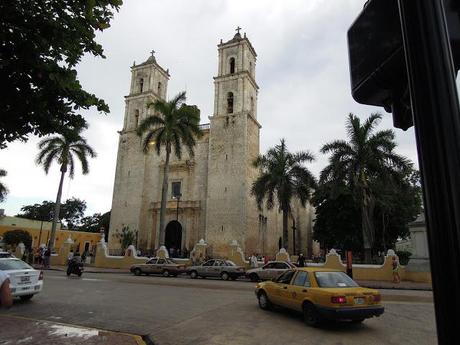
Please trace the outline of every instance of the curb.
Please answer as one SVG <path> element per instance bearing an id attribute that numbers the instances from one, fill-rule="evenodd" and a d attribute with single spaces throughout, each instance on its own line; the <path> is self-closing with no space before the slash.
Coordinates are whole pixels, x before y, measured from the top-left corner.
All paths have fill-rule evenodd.
<path id="1" fill-rule="evenodd" d="M 117 331 L 91 327 L 80 325 L 61 322 L 57 322 L 49 320 L 38 319 L 9 314 L 0 314 L 0 319 L 1 317 L 8 318 L 19 319 L 36 322 L 37 321 L 52 324 L 64 326 L 68 326 L 76 328 L 97 330 L 108 333 L 123 335 L 130 337 L 134 339 L 137 345 L 155 345 L 151 340 L 148 335 L 143 335 L 143 336 L 131 333 Z"/>

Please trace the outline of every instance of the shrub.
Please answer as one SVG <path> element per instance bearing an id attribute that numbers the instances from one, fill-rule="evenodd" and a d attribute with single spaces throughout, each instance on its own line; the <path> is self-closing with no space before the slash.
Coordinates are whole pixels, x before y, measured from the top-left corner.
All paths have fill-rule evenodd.
<path id="1" fill-rule="evenodd" d="M 11 230 L 4 233 L 3 240 L 7 245 L 16 246 L 20 243 L 24 243 L 25 247 L 29 249 L 31 248 L 32 242 L 32 238 L 30 234 L 27 231 L 23 230 Z"/>
<path id="2" fill-rule="evenodd" d="M 396 251 L 396 255 L 399 257 L 399 261 L 401 265 L 407 265 L 410 259 L 410 257 L 412 254 L 411 252 L 407 251 Z"/>

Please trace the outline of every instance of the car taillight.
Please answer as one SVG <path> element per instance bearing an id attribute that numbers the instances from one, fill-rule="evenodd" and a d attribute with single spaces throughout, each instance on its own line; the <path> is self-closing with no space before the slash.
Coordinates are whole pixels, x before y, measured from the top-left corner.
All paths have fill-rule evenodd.
<path id="1" fill-rule="evenodd" d="M 380 302 L 381 300 L 381 295 L 379 294 L 375 295 L 373 295 L 373 301 L 376 302 Z"/>
<path id="2" fill-rule="evenodd" d="M 343 304 L 347 303 L 346 297 L 344 296 L 335 296 L 331 297 L 331 303 L 338 304 Z"/>
<path id="3" fill-rule="evenodd" d="M 40 271 L 39 278 L 37 279 L 42 280 L 43 280 L 43 275 L 44 277 L 43 272 L 44 271 Z"/>

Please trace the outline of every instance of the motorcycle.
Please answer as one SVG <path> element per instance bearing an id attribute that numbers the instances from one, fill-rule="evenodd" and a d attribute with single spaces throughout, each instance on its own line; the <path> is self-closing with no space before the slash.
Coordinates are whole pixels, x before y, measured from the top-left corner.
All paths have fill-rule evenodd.
<path id="1" fill-rule="evenodd" d="M 68 263 L 67 272 L 66 272 L 68 277 L 69 276 L 72 274 L 77 274 L 80 278 L 82 274 L 84 269 L 83 267 L 83 263 L 82 262 L 78 262 L 71 260 Z"/>

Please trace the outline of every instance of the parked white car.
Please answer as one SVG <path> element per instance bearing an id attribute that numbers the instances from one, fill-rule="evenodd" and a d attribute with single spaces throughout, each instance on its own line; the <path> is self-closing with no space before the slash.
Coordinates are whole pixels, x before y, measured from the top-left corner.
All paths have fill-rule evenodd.
<path id="1" fill-rule="evenodd" d="M 36 294 L 42 291 L 43 285 L 43 272 L 35 269 L 23 261 L 13 257 L 7 258 L 0 258 L 0 270 L 8 274 L 10 281 L 10 288 L 12 296 L 21 298 L 23 300 L 29 300 Z"/>

